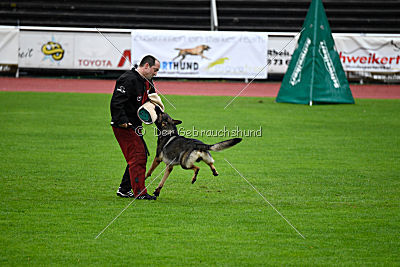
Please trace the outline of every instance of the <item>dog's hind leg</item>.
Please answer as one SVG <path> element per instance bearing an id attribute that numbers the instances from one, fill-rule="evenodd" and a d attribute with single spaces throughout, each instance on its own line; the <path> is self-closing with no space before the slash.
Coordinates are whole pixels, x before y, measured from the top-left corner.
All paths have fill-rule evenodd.
<path id="1" fill-rule="evenodd" d="M 192 166 L 194 167 L 190 168 L 194 170 L 194 175 L 192 179 L 192 184 L 194 184 L 196 182 L 198 173 L 200 168 L 194 165 Z"/>
<path id="2" fill-rule="evenodd" d="M 214 176 L 218 176 L 219 175 L 214 165 L 213 166 L 214 160 L 209 152 L 204 152 L 203 156 L 202 154 L 202 159 L 210 168 Z"/>
<path id="3" fill-rule="evenodd" d="M 172 171 L 173 167 L 174 166 L 169 165 L 165 171 L 164 175 L 161 181 L 158 186 L 155 190 L 153 194 L 158 197 L 162 188 L 163 187 L 165 182 Z"/>
<path id="4" fill-rule="evenodd" d="M 214 176 L 218 176 L 219 174 L 216 169 L 214 165 L 212 164 L 214 163 L 209 163 L 211 164 L 208 164 L 211 169 L 212 172 Z"/>
<path id="5" fill-rule="evenodd" d="M 145 179 L 146 179 L 151 176 L 151 175 L 153 172 L 158 166 L 162 161 L 162 160 L 156 157 L 155 157 L 150 168 L 147 173 L 145 177 Z"/>

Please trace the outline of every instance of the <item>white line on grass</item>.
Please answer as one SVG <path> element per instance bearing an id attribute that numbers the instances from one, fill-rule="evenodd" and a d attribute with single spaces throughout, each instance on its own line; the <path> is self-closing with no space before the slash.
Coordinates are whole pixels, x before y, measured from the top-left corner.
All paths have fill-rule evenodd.
<path id="1" fill-rule="evenodd" d="M 95 28 L 99 33 L 99 34 L 107 40 L 121 55 L 121 56 L 125 58 L 125 60 L 129 62 L 132 68 L 136 69 L 135 67 L 130 60 L 126 58 L 123 54 L 108 38 L 96 27 Z M 152 82 L 145 77 L 143 75 L 143 78 L 149 82 L 157 92 L 159 94 L 175 109 L 177 108 L 160 92 L 155 86 Z"/>
<path id="2" fill-rule="evenodd" d="M 289 221 L 273 206 L 258 190 L 242 175 L 228 160 L 224 158 L 224 159 L 239 175 L 255 190 L 265 201 L 266 202 L 283 218 L 304 240 L 305 238 Z"/>
<path id="3" fill-rule="evenodd" d="M 280 50 L 270 62 L 270 63 L 267 63 L 254 77 L 237 95 L 223 108 L 225 109 L 239 96 L 242 92 L 250 86 L 250 85 L 262 71 L 277 57 L 280 53 L 281 52 L 295 39 L 298 35 L 302 33 L 302 31 L 306 28 L 303 28 L 300 32 L 295 35 L 292 40 L 291 40 Z"/>
<path id="4" fill-rule="evenodd" d="M 94 239 L 96 239 L 105 232 L 105 231 L 120 215 L 136 200 L 138 196 L 134 198 L 120 213 L 105 227 Z M 162 173 L 166 170 L 175 159 L 175 157 L 171 162 L 171 163 L 166 166 L 163 171 L 159 172 L 161 173 L 156 176 L 148 185 L 149 187 L 161 174 Z M 143 189 L 139 194 L 139 195 L 143 193 L 145 189 Z"/>

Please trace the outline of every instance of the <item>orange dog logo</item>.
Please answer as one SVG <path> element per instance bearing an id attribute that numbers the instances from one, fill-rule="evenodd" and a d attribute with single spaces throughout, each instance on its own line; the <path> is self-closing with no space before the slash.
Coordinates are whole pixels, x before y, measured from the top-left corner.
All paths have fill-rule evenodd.
<path id="1" fill-rule="evenodd" d="M 178 55 L 174 58 L 172 59 L 174 60 L 180 57 L 181 57 L 180 61 L 184 60 L 187 55 L 200 56 L 205 59 L 210 59 L 203 55 L 203 52 L 208 50 L 211 48 L 207 45 L 200 45 L 193 48 L 187 49 L 175 48 L 175 50 L 179 50 L 179 51 Z"/>

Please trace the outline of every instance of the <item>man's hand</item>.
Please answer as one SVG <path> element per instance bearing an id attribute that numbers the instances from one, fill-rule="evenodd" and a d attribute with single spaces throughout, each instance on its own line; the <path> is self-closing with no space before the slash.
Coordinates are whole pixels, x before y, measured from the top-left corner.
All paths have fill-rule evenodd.
<path id="1" fill-rule="evenodd" d="M 132 124 L 128 122 L 129 123 L 124 123 L 119 125 L 119 127 L 126 128 L 130 127 L 131 125 L 132 127 Z"/>

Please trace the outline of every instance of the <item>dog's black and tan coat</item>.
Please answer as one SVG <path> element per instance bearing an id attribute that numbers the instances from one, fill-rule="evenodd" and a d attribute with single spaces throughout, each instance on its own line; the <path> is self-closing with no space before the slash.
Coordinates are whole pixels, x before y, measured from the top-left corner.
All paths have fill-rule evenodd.
<path id="1" fill-rule="evenodd" d="M 155 158 L 149 170 L 146 175 L 146 179 L 151 175 L 157 166 L 163 161 L 167 166 L 163 177 L 160 183 L 154 192 L 154 196 L 159 196 L 160 192 L 166 181 L 174 166 L 179 165 L 184 169 L 191 169 L 195 172 L 192 178 L 192 184 L 196 181 L 198 173 L 200 168 L 194 164 L 197 162 L 204 161 L 211 169 L 214 176 L 219 175 L 213 164 L 214 160 L 209 152 L 210 151 L 219 151 L 234 146 L 242 140 L 241 138 L 236 138 L 224 141 L 211 145 L 206 144 L 196 139 L 192 139 L 181 136 L 178 133 L 176 125 L 180 124 L 181 121 L 172 119 L 167 113 L 164 113 L 157 109 L 157 120 L 155 121 L 158 131 L 157 149 Z"/>

